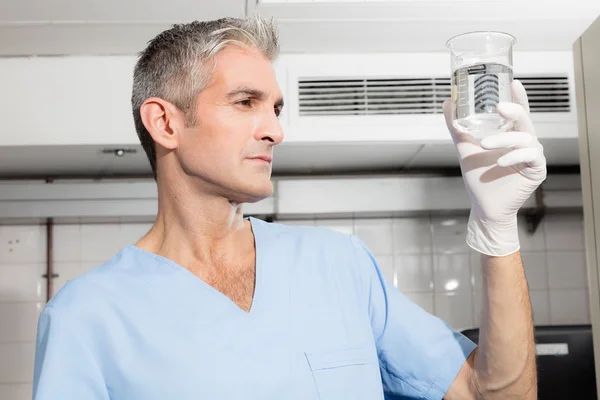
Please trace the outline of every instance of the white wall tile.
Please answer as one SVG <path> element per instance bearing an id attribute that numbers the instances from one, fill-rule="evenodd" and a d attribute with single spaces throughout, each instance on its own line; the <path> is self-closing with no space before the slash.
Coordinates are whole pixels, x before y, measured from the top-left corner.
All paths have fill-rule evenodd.
<path id="1" fill-rule="evenodd" d="M 433 293 L 413 293 L 407 292 L 403 293 L 406 297 L 414 303 L 418 305 L 430 314 L 434 314 L 434 297 Z"/>
<path id="2" fill-rule="evenodd" d="M 80 275 L 85 272 L 81 266 L 81 262 L 71 263 L 64 262 L 62 263 L 55 263 L 53 267 L 54 267 L 54 272 L 59 275 L 53 281 L 53 291 L 52 296 L 59 292 L 66 282 Z"/>
<path id="3" fill-rule="evenodd" d="M 575 289 L 571 290 L 550 290 L 550 320 L 553 325 L 572 324 L 586 324 L 590 322 L 588 299 L 588 295 L 587 290 L 581 289 Z"/>
<path id="4" fill-rule="evenodd" d="M 19 383 L 17 384 L 0 384 L 0 399 L 5 400 L 32 400 L 32 383 Z"/>
<path id="5" fill-rule="evenodd" d="M 122 239 L 122 244 L 121 248 L 131 244 L 135 243 L 144 236 L 145 236 L 152 227 L 153 223 L 122 223 L 121 226 L 121 230 L 120 234 Z"/>
<path id="6" fill-rule="evenodd" d="M 8 265 L 0 264 L 0 301 L 10 301 L 14 302 L 23 301 L 46 302 L 46 279 L 42 277 L 46 271 L 46 264 L 24 264 Z"/>
<path id="7" fill-rule="evenodd" d="M 456 330 L 461 331 L 465 329 L 472 328 L 474 325 L 472 297 L 470 292 L 457 292 L 453 293 L 435 293 L 435 312 L 437 316 L 449 324 Z"/>
<path id="8" fill-rule="evenodd" d="M 46 225 L 0 225 L 0 263 L 34 263 L 45 262 L 46 258 Z"/>
<path id="9" fill-rule="evenodd" d="M 394 262 L 395 272 L 397 279 L 397 287 L 404 292 L 429 291 L 433 290 L 433 259 L 431 255 L 416 255 L 396 254 Z"/>
<path id="10" fill-rule="evenodd" d="M 432 218 L 433 239 L 433 248 L 434 252 L 447 254 L 452 253 L 466 253 L 470 252 L 470 249 L 466 243 L 467 225 L 467 217 L 461 216 L 457 216 L 455 217 L 436 217 Z"/>
<path id="11" fill-rule="evenodd" d="M 394 263 L 393 256 L 376 256 L 376 259 L 381 271 L 385 277 L 391 284 L 396 285 L 396 281 L 394 269 Z"/>
<path id="12" fill-rule="evenodd" d="M 534 323 L 537 326 L 542 325 L 546 325 L 550 324 L 550 308 L 549 291 L 545 290 L 533 290 L 529 292 L 532 306 Z"/>
<path id="13" fill-rule="evenodd" d="M 587 287 L 587 270 L 585 258 L 585 254 L 581 251 L 576 251 L 572 252 L 548 252 L 547 257 L 550 289 L 582 289 Z"/>
<path id="14" fill-rule="evenodd" d="M 45 304 L 41 302 L 18 302 L 14 303 L 10 302 L 0 302 L 0 342 L 12 342 L 35 341 L 36 337 L 38 317 Z"/>
<path id="15" fill-rule="evenodd" d="M 325 227 L 342 233 L 349 234 L 354 234 L 354 221 L 351 219 L 322 219 L 320 220 L 316 220 L 316 226 Z"/>
<path id="16" fill-rule="evenodd" d="M 28 382 L 33 380 L 33 371 L 35 348 L 35 342 L 24 342 L 22 343 L 0 343 L 0 383 L 15 383 Z"/>
<path id="17" fill-rule="evenodd" d="M 518 231 L 519 235 L 520 249 L 522 252 L 543 251 L 546 249 L 546 243 L 544 233 L 544 220 L 540 225 L 536 231 L 532 236 L 527 230 L 527 225 L 525 220 L 521 215 L 518 220 Z"/>
<path id="18" fill-rule="evenodd" d="M 583 220 L 581 214 L 563 214 L 551 215 L 546 215 L 545 222 L 545 227 L 548 250 L 554 251 L 559 250 L 582 250 L 585 248 L 584 241 L 584 235 Z"/>
<path id="19" fill-rule="evenodd" d="M 394 251 L 397 254 L 416 254 L 431 253 L 433 249 L 432 240 L 432 235 L 430 222 L 428 217 L 420 218 L 397 218 L 393 219 L 393 229 Z"/>
<path id="20" fill-rule="evenodd" d="M 58 293 L 67 282 L 85 273 L 94 268 L 100 266 L 103 262 L 80 262 L 76 263 L 56 263 L 54 266 L 54 271 L 60 276 L 54 278 L 53 285 L 53 296 Z"/>
<path id="21" fill-rule="evenodd" d="M 393 242 L 392 219 L 355 219 L 354 224 L 354 231 L 357 237 L 358 237 L 364 242 L 374 255 L 392 255 L 394 251 L 393 246 Z"/>
<path id="22" fill-rule="evenodd" d="M 83 262 L 80 264 L 80 268 L 83 274 L 84 273 L 90 271 L 90 270 L 99 266 L 103 264 L 105 262 Z"/>
<path id="23" fill-rule="evenodd" d="M 532 253 L 522 252 L 521 255 L 526 276 L 530 291 L 531 290 L 541 290 L 548 289 L 548 273 L 546 265 L 546 257 L 545 253 Z"/>
<path id="24" fill-rule="evenodd" d="M 90 261 L 103 262 L 109 259 L 121 250 L 121 249 L 129 244 L 123 237 L 120 224 L 83 224 L 81 227 L 81 261 Z"/>
<path id="25" fill-rule="evenodd" d="M 81 259 L 81 224 L 69 224 L 67 225 L 55 225 L 53 228 L 53 258 L 54 262 L 79 262 Z"/>
<path id="26" fill-rule="evenodd" d="M 471 277 L 470 254 L 446 254 L 444 255 L 434 255 L 434 262 L 433 271 L 434 279 L 434 288 L 435 292 L 465 291 L 471 292 Z"/>
<path id="27" fill-rule="evenodd" d="M 276 221 L 279 223 L 284 225 L 295 226 L 315 226 L 316 224 L 316 220 L 314 219 L 300 219 L 296 220 L 286 220 Z"/>

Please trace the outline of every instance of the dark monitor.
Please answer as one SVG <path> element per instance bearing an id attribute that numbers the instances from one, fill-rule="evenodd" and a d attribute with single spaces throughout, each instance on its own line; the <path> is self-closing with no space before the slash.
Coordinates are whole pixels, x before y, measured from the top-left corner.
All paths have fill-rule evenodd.
<path id="1" fill-rule="evenodd" d="M 535 336 L 538 372 L 538 400 L 544 400 L 597 400 L 596 383 L 593 348 L 592 331 L 591 325 L 574 325 L 570 326 L 535 326 Z M 474 342 L 478 343 L 479 329 L 471 329 L 461 332 Z"/>

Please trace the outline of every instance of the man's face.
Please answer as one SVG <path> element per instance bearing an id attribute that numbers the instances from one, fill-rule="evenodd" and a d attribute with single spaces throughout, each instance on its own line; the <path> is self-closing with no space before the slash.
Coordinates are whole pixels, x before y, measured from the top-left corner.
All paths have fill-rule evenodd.
<path id="1" fill-rule="evenodd" d="M 235 202 L 254 202 L 270 196 L 272 192 L 272 185 L 270 179 L 274 146 L 282 142 L 283 134 L 278 118 L 283 105 L 281 92 L 278 85 L 272 63 L 258 51 L 253 49 L 246 49 L 236 46 L 228 46 L 217 55 L 212 83 L 198 95 L 196 107 L 197 125 L 183 130 L 176 152 L 184 172 L 189 176 L 200 179 L 211 192 L 226 197 Z"/>

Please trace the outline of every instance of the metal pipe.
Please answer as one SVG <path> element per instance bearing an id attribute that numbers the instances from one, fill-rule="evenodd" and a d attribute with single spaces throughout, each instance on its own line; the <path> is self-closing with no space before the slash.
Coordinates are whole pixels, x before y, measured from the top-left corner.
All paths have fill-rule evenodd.
<path id="1" fill-rule="evenodd" d="M 47 301 L 51 300 L 53 289 L 53 280 L 56 276 L 53 271 L 53 218 L 48 218 L 46 224 L 47 232 L 46 261 L 46 269 L 47 291 Z"/>

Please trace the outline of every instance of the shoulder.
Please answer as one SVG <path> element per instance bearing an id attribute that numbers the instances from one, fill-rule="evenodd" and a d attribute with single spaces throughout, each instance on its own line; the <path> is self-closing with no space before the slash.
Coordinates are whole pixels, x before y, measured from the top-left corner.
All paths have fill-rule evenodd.
<path id="1" fill-rule="evenodd" d="M 272 245 L 270 251 L 284 252 L 292 257 L 314 261 L 320 266 L 325 262 L 327 267 L 342 267 L 346 270 L 354 270 L 361 275 L 369 273 L 376 261 L 369 249 L 362 240 L 351 234 L 337 231 L 324 227 L 289 225 L 282 223 L 270 223 L 259 221 L 259 225 L 269 238 L 268 243 Z M 350 266 L 355 268 L 346 268 Z"/>
<path id="2" fill-rule="evenodd" d="M 46 306 L 53 315 L 60 315 L 64 318 L 70 317 L 75 319 L 101 311 L 103 304 L 114 298 L 119 286 L 126 281 L 129 267 L 134 261 L 135 253 L 130 247 L 126 247 L 106 262 L 77 277 L 66 282 L 63 286 L 50 300 Z"/>

